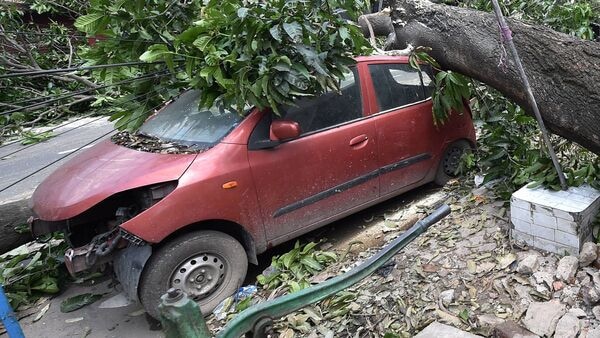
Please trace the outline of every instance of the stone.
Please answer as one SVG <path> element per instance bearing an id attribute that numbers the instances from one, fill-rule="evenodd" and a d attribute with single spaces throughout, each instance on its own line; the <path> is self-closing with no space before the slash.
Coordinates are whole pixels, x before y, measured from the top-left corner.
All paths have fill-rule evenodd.
<path id="1" fill-rule="evenodd" d="M 592 308 L 592 312 L 594 316 L 597 320 L 600 320 L 600 306 L 595 306 Z"/>
<path id="2" fill-rule="evenodd" d="M 538 269 L 539 265 L 538 255 L 534 254 L 530 254 L 526 256 L 518 263 L 517 268 L 517 272 L 524 274 L 533 274 Z"/>
<path id="3" fill-rule="evenodd" d="M 592 329 L 588 331 L 586 335 L 582 334 L 581 338 L 600 338 L 600 328 L 595 328 L 597 329 Z"/>
<path id="4" fill-rule="evenodd" d="M 496 316 L 493 314 L 484 314 L 477 317 L 478 319 L 479 324 L 483 327 L 488 327 L 490 328 L 495 327 L 504 322 L 505 322 L 505 319 L 500 318 Z"/>
<path id="5" fill-rule="evenodd" d="M 563 289 L 565 285 L 563 282 L 559 281 L 555 281 L 552 283 L 552 287 L 554 291 L 559 291 Z"/>
<path id="6" fill-rule="evenodd" d="M 586 312 L 583 309 L 579 308 L 572 308 L 567 312 L 579 318 L 586 318 L 587 316 Z"/>
<path id="7" fill-rule="evenodd" d="M 554 277 L 555 273 L 545 272 L 547 271 L 538 271 L 532 274 L 537 284 L 543 285 L 544 284 L 549 288 L 553 287 Z"/>
<path id="8" fill-rule="evenodd" d="M 501 338 L 539 338 L 539 336 L 525 329 L 520 326 L 515 322 L 511 320 L 508 320 L 496 326 L 493 331 L 492 337 Z"/>
<path id="9" fill-rule="evenodd" d="M 563 281 L 567 282 L 571 282 L 574 278 L 577 271 L 578 265 L 578 258 L 574 256 L 566 256 L 561 258 L 558 264 L 556 271 L 556 278 Z"/>
<path id="10" fill-rule="evenodd" d="M 527 309 L 525 317 L 523 321 L 524 326 L 530 331 L 540 336 L 546 336 L 551 337 L 555 330 L 559 320 L 566 312 L 566 306 L 555 300 L 552 300 L 547 302 L 532 302 Z"/>
<path id="11" fill-rule="evenodd" d="M 442 303 L 445 307 L 447 307 L 454 301 L 455 297 L 455 293 L 454 289 L 449 289 L 451 290 L 448 290 L 441 292 L 439 296 Z"/>
<path id="12" fill-rule="evenodd" d="M 576 338 L 579 333 L 581 326 L 579 319 L 575 316 L 569 313 L 567 313 L 559 320 L 556 326 L 554 338 Z"/>
<path id="13" fill-rule="evenodd" d="M 597 304 L 600 300 L 600 294 L 599 290 L 594 287 L 584 287 L 581 289 L 581 293 L 584 301 L 587 305 L 593 305 Z"/>
<path id="14" fill-rule="evenodd" d="M 597 259 L 597 252 L 598 248 L 596 244 L 591 242 L 587 242 L 583 244 L 581 251 L 579 255 L 579 265 L 580 267 L 584 267 L 589 265 Z"/>
<path id="15" fill-rule="evenodd" d="M 442 324 L 438 322 L 433 322 L 420 332 L 413 338 L 429 338 L 433 337 L 440 338 L 480 338 L 481 336 L 466 332 L 453 327 L 448 325 Z"/>

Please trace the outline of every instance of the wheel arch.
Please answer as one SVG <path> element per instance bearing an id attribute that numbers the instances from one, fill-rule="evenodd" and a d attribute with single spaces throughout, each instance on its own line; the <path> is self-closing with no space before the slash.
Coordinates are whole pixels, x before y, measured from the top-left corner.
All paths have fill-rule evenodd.
<path id="1" fill-rule="evenodd" d="M 189 225 L 182 227 L 169 235 L 156 245 L 154 246 L 160 246 L 174 238 L 184 235 L 187 233 L 199 230 L 212 230 L 221 232 L 231 236 L 241 244 L 246 252 L 249 263 L 256 265 L 258 265 L 256 244 L 254 239 L 250 233 L 240 224 L 226 220 L 212 219 L 214 220 L 205 220 L 193 223 Z"/>

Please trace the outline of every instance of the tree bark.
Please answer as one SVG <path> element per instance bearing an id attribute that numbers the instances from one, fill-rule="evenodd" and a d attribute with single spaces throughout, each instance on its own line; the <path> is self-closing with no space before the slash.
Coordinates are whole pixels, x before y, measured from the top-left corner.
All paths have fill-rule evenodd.
<path id="1" fill-rule="evenodd" d="M 549 130 L 577 143 L 600 155 L 600 43 L 578 39 L 540 26 L 533 26 L 509 18 L 508 23 L 513 32 L 513 37 L 538 103 L 539 109 Z M 498 24 L 493 14 L 462 8 L 435 4 L 425 0 L 396 0 L 392 7 L 391 20 L 394 26 L 397 44 L 396 49 L 407 45 L 432 47 L 431 55 L 446 69 L 456 71 L 492 86 L 525 109 L 528 113 L 532 113 L 527 97 L 513 60 L 513 56 L 509 54 L 505 61 L 506 68 L 499 65 L 502 47 Z"/>
<path id="2" fill-rule="evenodd" d="M 29 242 L 33 240 L 31 233 L 29 232 L 21 234 L 15 231 L 15 227 L 24 223 L 32 214 L 28 204 L 28 199 L 18 201 L 0 205 L 0 215 L 2 215 L 2 220 L 0 224 L 0 254 L 4 253 Z"/>

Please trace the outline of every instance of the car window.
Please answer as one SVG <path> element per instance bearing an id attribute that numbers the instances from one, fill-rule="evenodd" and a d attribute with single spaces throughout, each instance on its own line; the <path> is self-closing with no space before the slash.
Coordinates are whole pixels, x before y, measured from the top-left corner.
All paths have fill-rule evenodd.
<path id="1" fill-rule="evenodd" d="M 362 117 L 362 103 L 357 72 L 355 67 L 351 72 L 346 73 L 340 82 L 340 92 L 330 91 L 318 97 L 311 97 L 305 98 L 295 101 L 295 105 L 284 106 L 280 108 L 281 119 L 292 120 L 298 122 L 301 128 L 303 134 L 309 133 L 323 129 L 346 122 L 357 119 Z"/>
<path id="2" fill-rule="evenodd" d="M 214 144 L 218 142 L 234 128 L 244 117 L 235 110 L 221 106 L 216 103 L 211 107 L 207 109 L 199 109 L 200 91 L 196 90 L 189 90 L 181 95 L 167 106 L 155 116 L 146 121 L 138 131 L 145 135 L 156 137 L 165 141 L 170 141 L 189 146 L 205 146 Z"/>
<path id="3" fill-rule="evenodd" d="M 420 75 L 418 71 L 407 64 L 375 64 L 369 65 L 369 69 L 375 89 L 376 97 L 381 111 L 384 111 L 427 99 L 431 94 L 432 81 L 430 75 L 425 71 Z"/>

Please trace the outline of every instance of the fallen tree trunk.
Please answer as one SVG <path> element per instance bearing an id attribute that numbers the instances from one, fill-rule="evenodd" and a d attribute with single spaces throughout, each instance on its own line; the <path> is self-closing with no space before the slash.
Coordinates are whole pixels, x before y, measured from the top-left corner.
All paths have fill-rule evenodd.
<path id="1" fill-rule="evenodd" d="M 583 146 L 600 155 L 600 43 L 578 39 L 540 26 L 533 26 L 509 18 L 508 23 L 514 33 L 513 37 L 531 84 L 544 120 L 551 131 Z M 432 47 L 431 55 L 445 68 L 456 71 L 492 86 L 532 114 L 525 93 L 511 54 L 507 56 L 506 67 L 499 66 L 502 49 L 498 24 L 493 14 L 457 7 L 435 4 L 425 0 L 396 0 L 392 8 L 391 18 L 396 36 L 396 48 L 402 48 L 406 45 Z M 385 29 L 386 25 L 371 20 L 371 24 L 382 25 L 374 30 Z"/>
<path id="2" fill-rule="evenodd" d="M 25 233 L 18 233 L 14 228 L 25 223 L 27 219 L 32 213 L 28 206 L 28 199 L 13 202 L 0 205 L 0 213 L 2 220 L 0 224 L 0 255 L 33 240 L 31 233 L 29 231 Z"/>

